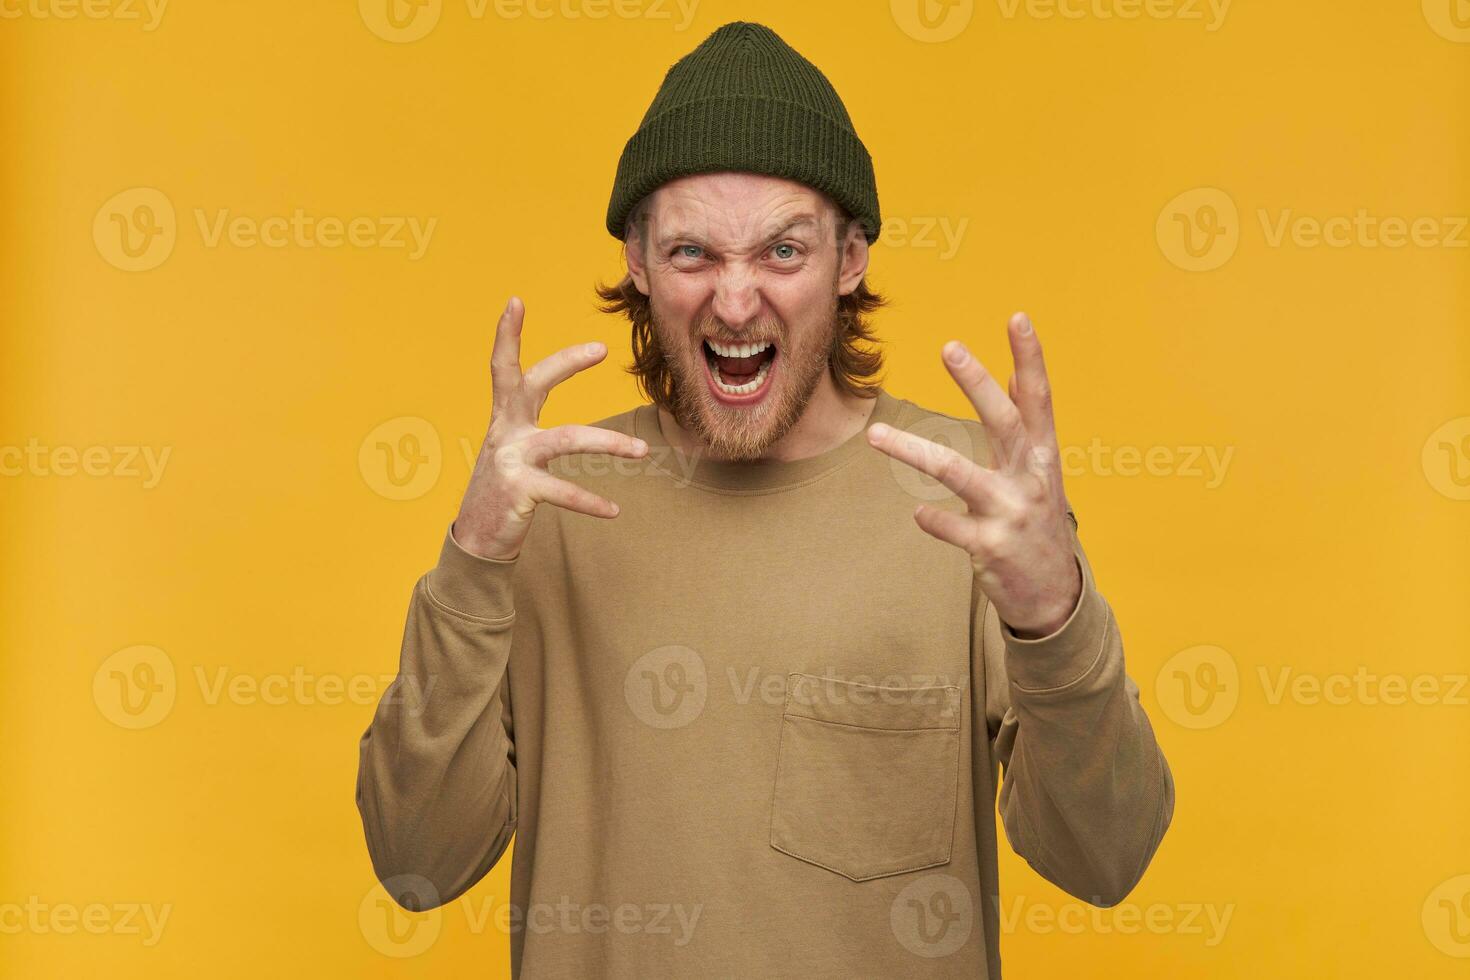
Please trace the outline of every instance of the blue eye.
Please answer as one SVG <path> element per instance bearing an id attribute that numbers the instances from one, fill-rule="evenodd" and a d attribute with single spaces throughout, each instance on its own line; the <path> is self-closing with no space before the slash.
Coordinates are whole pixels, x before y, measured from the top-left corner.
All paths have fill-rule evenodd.
<path id="1" fill-rule="evenodd" d="M 682 258 L 697 259 L 703 256 L 703 252 L 700 247 L 691 245 L 681 245 L 678 250 Z"/>
<path id="2" fill-rule="evenodd" d="M 796 253 L 794 246 L 787 244 L 780 244 L 773 247 L 773 252 L 777 258 L 784 260 L 795 257 Z"/>

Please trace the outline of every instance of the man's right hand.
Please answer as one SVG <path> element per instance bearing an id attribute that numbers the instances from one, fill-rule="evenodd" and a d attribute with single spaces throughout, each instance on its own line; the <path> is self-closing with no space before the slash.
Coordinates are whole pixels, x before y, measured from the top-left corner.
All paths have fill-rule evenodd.
<path id="1" fill-rule="evenodd" d="M 618 505 L 547 472 L 546 464 L 555 457 L 576 453 L 600 453 L 641 459 L 649 449 L 642 439 L 587 425 L 564 425 L 544 430 L 537 427 L 538 415 L 552 388 L 578 372 L 601 362 L 608 352 L 600 341 L 578 345 L 553 353 L 523 373 L 520 364 L 520 338 L 525 312 L 522 302 L 513 296 L 502 313 L 496 330 L 491 359 L 492 391 L 492 417 L 452 531 L 455 540 L 467 551 L 485 558 L 508 560 L 517 557 L 537 504 L 545 502 L 594 517 L 615 518 Z"/>

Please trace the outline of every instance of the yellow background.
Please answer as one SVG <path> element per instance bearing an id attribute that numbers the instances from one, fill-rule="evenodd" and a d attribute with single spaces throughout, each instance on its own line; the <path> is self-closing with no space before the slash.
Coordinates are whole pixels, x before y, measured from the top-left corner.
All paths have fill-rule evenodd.
<path id="1" fill-rule="evenodd" d="M 687 26 L 673 0 L 560 0 L 514 18 L 449 0 L 420 40 L 392 40 L 372 4 L 174 0 L 151 31 L 142 5 L 64 20 L 68 0 L 4 0 L 0 28 L 1 446 L 169 448 L 164 475 L 151 488 L 115 453 L 102 476 L 28 463 L 3 478 L 0 908 L 107 907 L 104 935 L 58 931 L 66 916 L 0 934 L 4 976 L 508 976 L 507 938 L 481 917 L 507 902 L 508 859 L 462 901 L 418 924 L 439 931 L 418 956 L 389 957 L 353 795 L 357 740 L 395 663 L 411 583 L 433 562 L 487 416 L 490 327 L 509 293 L 527 300 L 527 361 L 578 340 L 606 340 L 614 362 L 568 383 L 549 401 L 544 422 L 593 421 L 633 404 L 626 329 L 592 310 L 591 284 L 621 269 L 602 221 L 616 160 L 669 64 L 727 20 L 767 22 L 832 78 L 875 160 L 887 231 L 872 257 L 872 281 L 895 301 L 881 316 L 890 390 L 944 412 L 970 412 L 940 367 L 939 344 L 958 336 L 1004 371 L 1006 314 L 1028 309 L 1047 347 L 1064 445 L 1174 454 L 1148 474 L 1084 460 L 1067 484 L 1101 586 L 1119 614 L 1130 666 L 1178 782 L 1175 822 L 1144 880 L 1124 904 L 1167 924 L 1122 934 L 1107 913 L 1068 930 L 1045 919 L 1076 905 L 1001 846 L 1003 907 L 1024 913 L 1001 939 L 1008 976 L 1462 977 L 1470 966 L 1470 711 L 1452 679 L 1469 671 L 1466 471 L 1470 471 L 1470 247 L 1372 245 L 1364 232 L 1338 247 L 1270 234 L 1281 218 L 1428 218 L 1447 237 L 1470 210 L 1470 37 L 1440 0 L 1233 3 L 1219 23 L 1204 3 L 1158 1 L 1130 20 L 1127 0 L 1072 0 L 1073 19 L 1007 0 L 928 7 L 925 28 L 913 0 L 828 4 L 699 1 Z M 195 217 L 292 215 L 438 220 L 427 250 L 209 244 Z M 107 241 L 113 196 L 137 187 L 162 195 L 177 214 L 166 260 L 131 273 Z M 1439 678 L 1441 696 L 1399 705 L 1272 694 L 1283 669 L 1323 681 L 1354 673 Z M 131 729 L 109 685 L 172 667 L 175 686 L 157 721 Z M 422 418 L 442 448 L 419 442 L 428 476 L 399 501 L 374 447 L 423 429 Z M 1207 225 L 1221 194 L 1237 214 L 1213 212 L 1224 237 L 1200 272 L 1168 229 Z M 156 943 L 122 920 L 128 903 L 170 915 Z M 1232 453 L 1221 479 L 1191 474 L 1187 454 Z M 1192 906 L 1231 916 L 1222 936 L 1186 916 Z"/>

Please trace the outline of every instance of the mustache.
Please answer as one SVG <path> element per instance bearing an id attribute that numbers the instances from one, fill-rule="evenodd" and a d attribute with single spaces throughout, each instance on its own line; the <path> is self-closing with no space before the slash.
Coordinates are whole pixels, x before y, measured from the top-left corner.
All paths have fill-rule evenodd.
<path id="1" fill-rule="evenodd" d="M 696 322 L 691 333 L 691 346 L 698 347 L 707 339 L 724 344 L 748 344 L 769 342 L 780 348 L 785 348 L 786 326 L 778 317 L 765 317 L 742 331 L 733 330 L 716 316 L 709 315 Z"/>

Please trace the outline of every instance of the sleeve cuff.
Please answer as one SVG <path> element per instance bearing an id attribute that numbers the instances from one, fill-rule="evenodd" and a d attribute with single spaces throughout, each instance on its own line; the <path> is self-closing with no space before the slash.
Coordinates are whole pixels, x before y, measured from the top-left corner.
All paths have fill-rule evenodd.
<path id="1" fill-rule="evenodd" d="M 452 524 L 446 531 L 438 563 L 428 574 L 428 587 L 434 599 L 451 609 L 466 615 L 484 619 L 501 619 L 513 615 L 513 573 L 517 559 L 504 560 L 482 557 L 466 551 L 454 538 Z"/>
<path id="2" fill-rule="evenodd" d="M 1097 591 L 1087 563 L 1077 560 L 1082 577 L 1082 587 L 1077 606 L 1063 625 L 1046 637 L 1031 639 L 1020 638 L 1001 620 L 1000 629 L 1007 651 L 1007 674 L 1012 684 L 1019 690 L 1037 693 L 1068 687 L 1086 675 L 1096 663 L 1104 648 L 1106 626 L 1110 614 L 1106 603 Z"/>

